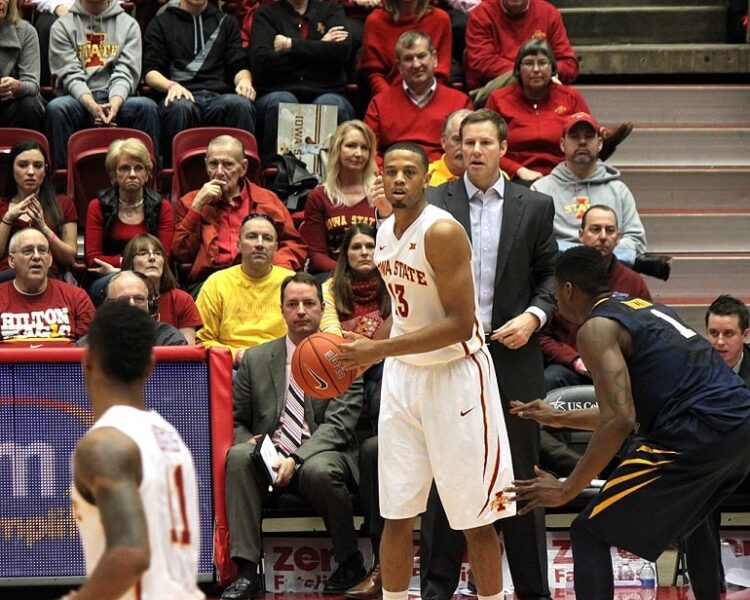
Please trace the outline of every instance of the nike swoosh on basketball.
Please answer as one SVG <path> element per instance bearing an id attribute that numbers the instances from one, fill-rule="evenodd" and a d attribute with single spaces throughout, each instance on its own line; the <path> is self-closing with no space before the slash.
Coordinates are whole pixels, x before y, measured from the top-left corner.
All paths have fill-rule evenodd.
<path id="1" fill-rule="evenodd" d="M 462 417 L 464 416 L 473 410 L 474 410 L 475 407 L 473 407 L 465 411 L 460 411 L 460 416 Z"/>
<path id="2" fill-rule="evenodd" d="M 316 389 L 322 391 L 327 389 L 329 384 L 324 380 L 312 370 L 308 368 L 307 370 L 317 382 L 317 386 Z"/>

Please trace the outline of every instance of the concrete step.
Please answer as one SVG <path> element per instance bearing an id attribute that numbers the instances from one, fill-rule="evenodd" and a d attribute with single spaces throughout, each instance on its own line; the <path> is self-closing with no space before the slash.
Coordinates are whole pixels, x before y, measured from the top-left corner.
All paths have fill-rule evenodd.
<path id="1" fill-rule="evenodd" d="M 647 44 L 651 43 L 670 44 L 692 43 L 709 44 L 718 44 L 727 42 L 726 25 L 726 8 L 721 6 L 655 6 L 578 7 L 560 9 L 571 42 L 575 45 L 616 44 Z"/>
<path id="2" fill-rule="evenodd" d="M 750 85 L 581 85 L 576 87 L 584 96 L 592 112 L 601 123 L 617 124 L 630 120 L 639 127 L 654 125 L 664 126 L 675 125 L 698 127 L 703 126 L 750 126 Z"/>
<path id="3" fill-rule="evenodd" d="M 652 212 L 682 210 L 686 212 L 715 211 L 747 211 L 750 206 L 750 169 L 672 169 L 634 168 L 622 169 L 622 178 L 634 195 L 639 212 Z"/>
<path id="4" fill-rule="evenodd" d="M 647 284 L 653 296 L 657 299 L 673 297 L 710 297 L 714 298 L 723 293 L 730 293 L 737 296 L 750 297 L 750 254 L 722 255 L 694 254 L 696 255 L 676 255 L 673 259 L 670 279 L 666 282 L 650 277 L 646 278 Z"/>
<path id="5" fill-rule="evenodd" d="M 742 80 L 747 82 L 750 71 L 750 45 L 744 44 L 628 44 L 584 45 L 574 44 L 574 49 L 580 60 L 580 74 L 585 75 L 636 75 L 640 76 L 660 74 L 673 76 L 683 74 L 696 75 L 719 74 L 735 74 L 743 76 Z"/>
<path id="6" fill-rule="evenodd" d="M 668 254 L 690 252 L 703 252 L 750 253 L 750 212 L 741 214 L 640 214 L 647 234 L 648 248 L 649 252 Z"/>
<path id="7" fill-rule="evenodd" d="M 617 167 L 750 167 L 750 127 L 731 127 L 717 129 L 707 128 L 641 128 L 636 126 L 628 139 L 618 146 L 617 150 L 608 161 Z"/>

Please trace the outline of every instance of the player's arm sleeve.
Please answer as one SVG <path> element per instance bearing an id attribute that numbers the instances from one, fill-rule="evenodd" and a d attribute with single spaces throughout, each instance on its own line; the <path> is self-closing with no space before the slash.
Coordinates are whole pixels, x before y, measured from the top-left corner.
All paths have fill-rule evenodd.
<path id="1" fill-rule="evenodd" d="M 342 328 L 337 310 L 335 304 L 335 297 L 332 284 L 332 278 L 330 278 L 322 285 L 323 293 L 323 313 L 319 328 L 320 331 L 342 336 Z"/>

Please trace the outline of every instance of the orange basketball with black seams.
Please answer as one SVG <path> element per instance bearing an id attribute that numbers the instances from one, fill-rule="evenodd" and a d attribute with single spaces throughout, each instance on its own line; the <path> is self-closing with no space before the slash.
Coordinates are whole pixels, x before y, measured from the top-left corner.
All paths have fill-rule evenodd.
<path id="1" fill-rule="evenodd" d="M 345 369 L 340 363 L 338 358 L 340 353 L 338 345 L 345 342 L 344 338 L 328 333 L 313 333 L 298 344 L 292 357 L 291 364 L 292 375 L 304 393 L 315 398 L 327 400 L 341 394 L 350 387 L 355 377 L 355 371 Z"/>

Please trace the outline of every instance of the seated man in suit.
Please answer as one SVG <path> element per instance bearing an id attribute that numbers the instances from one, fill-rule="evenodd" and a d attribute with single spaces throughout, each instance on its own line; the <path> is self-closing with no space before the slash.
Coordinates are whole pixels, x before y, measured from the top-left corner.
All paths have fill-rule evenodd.
<path id="1" fill-rule="evenodd" d="M 227 454 L 226 489 L 228 526 L 231 540 L 231 556 L 238 566 L 240 576 L 223 592 L 222 600 L 250 600 L 263 591 L 262 579 L 256 570 L 262 553 L 261 522 L 263 504 L 283 493 L 297 493 L 311 503 L 331 534 L 334 554 L 338 567 L 325 584 L 325 593 L 342 593 L 366 575 L 354 528 L 350 491 L 355 489 L 358 477 L 355 429 L 361 410 L 362 380 L 358 378 L 348 391 L 329 401 L 317 400 L 303 394 L 291 377 L 290 361 L 296 344 L 318 330 L 323 308 L 321 285 L 309 274 L 302 272 L 287 278 L 281 286 L 281 310 L 288 329 L 287 336 L 250 348 L 243 356 L 234 385 L 234 445 Z M 278 476 L 272 492 L 251 462 L 254 449 L 264 433 L 269 435 L 281 456 L 275 467 Z M 297 413 L 304 414 L 304 420 L 299 423 Z"/>

